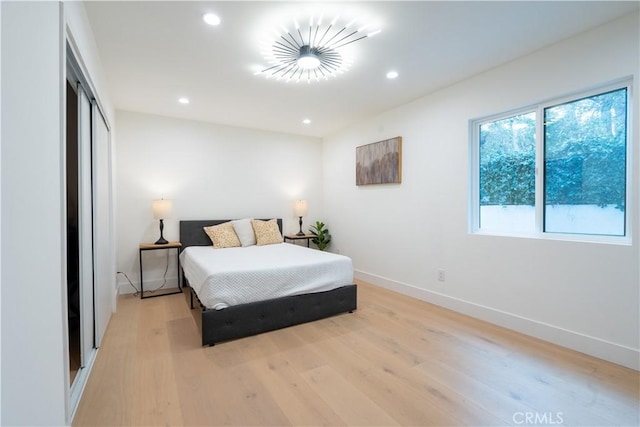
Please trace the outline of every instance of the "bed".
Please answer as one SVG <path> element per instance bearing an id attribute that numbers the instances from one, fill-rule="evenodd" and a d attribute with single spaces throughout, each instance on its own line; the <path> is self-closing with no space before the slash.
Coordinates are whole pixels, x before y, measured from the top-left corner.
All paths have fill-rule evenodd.
<path id="1" fill-rule="evenodd" d="M 321 290 L 307 291 L 293 295 L 272 297 L 256 301 L 235 303 L 224 302 L 220 304 L 212 301 L 209 296 L 203 297 L 209 306 L 205 305 L 189 282 L 189 273 L 182 267 L 182 285 L 188 290 L 185 294 L 193 316 L 202 336 L 202 345 L 213 345 L 217 343 L 227 341 L 317 320 L 344 313 L 350 313 L 357 309 L 357 286 L 352 283 L 335 285 L 330 289 L 326 290 L 320 285 Z M 211 241 L 204 231 L 204 227 L 220 224 L 230 220 L 188 220 L 180 222 L 181 258 L 189 254 L 188 248 L 193 247 L 212 246 Z M 282 233 L 282 219 L 277 219 L 278 227 Z M 288 242 L 273 246 L 285 245 L 292 246 Z M 194 283 L 202 278 L 193 277 Z M 239 252 L 246 248 L 234 248 Z M 306 247 L 299 250 L 309 251 Z M 251 281 L 250 275 L 246 280 Z M 220 249 L 221 252 L 229 249 Z"/>

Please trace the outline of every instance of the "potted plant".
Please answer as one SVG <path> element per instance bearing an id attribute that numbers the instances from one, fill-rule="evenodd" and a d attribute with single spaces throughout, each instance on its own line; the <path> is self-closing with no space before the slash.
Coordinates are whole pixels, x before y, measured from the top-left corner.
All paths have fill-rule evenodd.
<path id="1" fill-rule="evenodd" d="M 320 221 L 316 221 L 315 226 L 311 226 L 309 230 L 314 237 L 312 241 L 318 248 L 320 250 L 324 251 L 329 243 L 331 242 L 331 236 L 328 229 L 324 228 L 325 224 Z"/>

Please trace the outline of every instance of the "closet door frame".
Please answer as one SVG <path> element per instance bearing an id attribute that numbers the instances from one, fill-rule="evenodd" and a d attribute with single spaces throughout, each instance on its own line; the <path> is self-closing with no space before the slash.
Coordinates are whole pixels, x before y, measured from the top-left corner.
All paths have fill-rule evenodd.
<path id="1" fill-rule="evenodd" d="M 114 308 L 115 292 L 115 261 L 113 240 L 114 230 L 111 209 L 113 202 L 111 148 L 111 131 L 105 118 L 96 102 L 92 102 L 92 133 L 93 147 L 92 151 L 93 179 L 93 190 L 94 264 L 95 322 L 95 333 L 96 347 L 100 347 L 109 320 Z"/>
<path id="2" fill-rule="evenodd" d="M 79 253 L 80 279 L 81 323 L 81 368 L 85 368 L 95 348 L 95 290 L 93 272 L 94 268 L 93 217 L 92 161 L 92 103 L 82 84 L 78 83 L 77 91 L 78 95 L 78 138 L 79 208 L 79 239 L 80 249 Z"/>
<path id="3" fill-rule="evenodd" d="M 92 290 L 81 295 L 81 305 L 84 305 L 84 300 L 91 301 L 92 326 L 87 322 L 81 337 L 82 366 L 73 383 L 69 385 L 69 342 L 68 331 L 64 330 L 65 338 L 65 368 L 68 394 L 66 398 L 69 421 L 73 420 L 81 395 L 96 357 L 101 339 L 111 314 L 115 309 L 115 245 L 113 219 L 114 214 L 111 148 L 111 128 L 101 106 L 99 99 L 90 80 L 90 76 L 79 54 L 73 38 L 68 31 L 66 35 L 65 54 L 66 72 L 64 80 L 69 80 L 76 87 L 80 86 L 90 102 L 91 123 L 79 127 L 90 134 L 91 143 L 89 148 L 85 147 L 82 158 L 90 157 L 90 166 L 87 170 L 79 164 L 79 173 L 90 173 L 90 181 L 79 183 L 82 188 L 89 188 L 90 196 L 82 199 L 83 206 L 90 206 L 90 212 L 85 208 L 85 216 L 90 215 L 90 220 L 82 221 L 85 228 L 81 242 L 80 252 L 84 254 L 84 268 L 81 272 L 81 277 L 91 276 Z M 96 159 L 103 161 L 106 166 L 107 185 L 108 191 L 101 207 L 101 217 L 108 222 L 108 231 L 106 237 L 96 242 L 96 187 L 94 170 Z M 107 132 L 107 151 L 96 157 L 96 116 L 103 122 Z M 99 281 L 96 272 L 96 263 L 102 257 L 107 258 L 102 262 L 103 268 Z M 90 239 L 91 243 L 89 252 L 82 244 Z M 111 294 L 108 298 L 98 295 L 98 288 L 103 290 L 102 295 Z M 97 316 L 101 316 L 102 324 L 97 321 Z M 95 247 L 98 242 L 101 246 L 100 251 Z M 112 291 L 106 292 L 109 287 Z M 103 332 L 99 336 L 98 331 Z M 64 298 L 66 303 L 66 292 Z"/>
<path id="4" fill-rule="evenodd" d="M 80 313 L 80 353 L 81 359 L 80 368 L 69 388 L 68 409 L 72 419 L 78 404 L 96 355 L 94 309 L 93 256 L 93 217 L 91 171 L 91 141 L 92 137 L 91 110 L 91 100 L 92 96 L 85 77 L 69 42 L 66 47 L 66 80 L 72 84 L 76 92 L 76 101 L 78 105 L 78 201 L 79 285 Z M 69 376 L 69 357 L 67 353 L 65 370 L 67 379 Z M 69 336 L 66 337 L 65 351 L 69 353 Z M 83 112 L 83 103 L 85 108 Z"/>

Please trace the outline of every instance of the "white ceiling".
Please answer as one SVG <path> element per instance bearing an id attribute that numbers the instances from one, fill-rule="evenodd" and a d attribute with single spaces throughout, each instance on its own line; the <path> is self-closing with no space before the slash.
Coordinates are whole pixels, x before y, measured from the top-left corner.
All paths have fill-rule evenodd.
<path id="1" fill-rule="evenodd" d="M 446 86 L 638 9 L 639 2 L 585 1 L 419 2 L 392 1 L 327 3 L 292 2 L 166 2 L 97 2 L 92 1 L 85 4 L 107 77 L 110 95 L 117 109 L 141 112 L 244 127 L 320 137 L 328 135 L 358 120 L 403 104 Z M 262 32 L 276 27 L 281 15 L 303 15 L 324 7 L 338 9 L 344 14 L 362 16 L 381 27 L 381 33 L 350 45 L 355 60 L 348 72 L 328 81 L 305 83 L 285 83 L 253 74 L 255 65 L 266 65 L 257 42 Z M 213 28 L 202 21 L 202 14 L 211 11 L 221 16 L 222 25 Z M 384 74 L 393 68 L 401 74 L 396 80 L 387 80 Z M 178 104 L 177 99 L 183 96 L 190 98 L 190 105 Z M 311 125 L 302 124 L 302 118 L 312 119 Z"/>

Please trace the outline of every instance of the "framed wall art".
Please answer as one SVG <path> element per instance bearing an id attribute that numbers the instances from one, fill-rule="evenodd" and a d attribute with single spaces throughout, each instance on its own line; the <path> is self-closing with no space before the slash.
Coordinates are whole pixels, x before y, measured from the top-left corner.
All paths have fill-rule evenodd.
<path id="1" fill-rule="evenodd" d="M 397 184 L 401 183 L 402 171 L 402 137 L 398 137 L 393 138 L 361 146 L 356 147 L 356 185 L 389 184 Z"/>

